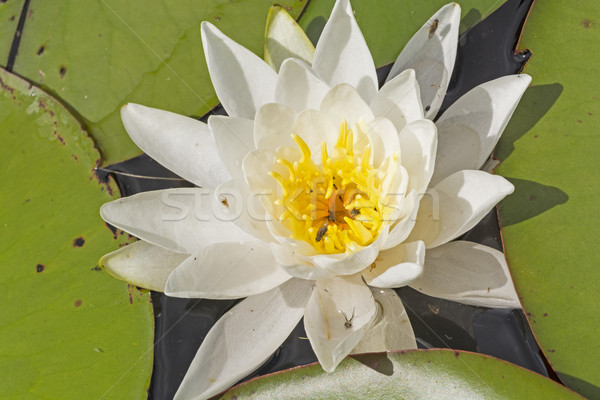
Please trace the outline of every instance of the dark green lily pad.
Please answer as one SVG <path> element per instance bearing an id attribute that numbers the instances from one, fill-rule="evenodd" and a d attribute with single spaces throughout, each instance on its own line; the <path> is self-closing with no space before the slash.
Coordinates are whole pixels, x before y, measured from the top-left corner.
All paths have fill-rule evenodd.
<path id="1" fill-rule="evenodd" d="M 473 353 L 444 350 L 417 350 L 398 353 L 378 353 L 352 356 L 344 360 L 333 373 L 325 373 L 317 363 L 258 378 L 238 386 L 225 393 L 222 399 L 336 399 L 453 399 L 545 399 L 581 399 L 577 394 L 549 379 L 509 363 L 491 357 Z"/>
<path id="2" fill-rule="evenodd" d="M 533 77 L 532 87 L 526 92 L 499 145 L 496 156 L 503 160 L 497 172 L 515 182 L 516 192 L 499 205 L 506 255 L 519 293 L 536 337 L 552 365 L 567 385 L 590 398 L 600 399 L 600 347 L 598 339 L 598 322 L 600 318 L 600 289 L 600 254 L 597 249 L 600 227 L 597 219 L 600 209 L 596 195 L 600 182 L 597 153 L 600 146 L 600 95 L 597 90 L 600 74 L 597 56 L 600 50 L 600 3 L 594 0 L 577 2 L 577 7 L 561 2 L 535 2 L 520 45 L 532 49 L 534 54 L 525 71 Z"/>
<path id="3" fill-rule="evenodd" d="M 97 210 L 101 204 L 114 198 L 115 184 L 100 184 L 93 171 L 100 155 L 77 121 L 52 97 L 25 81 L 0 69 L 0 157 L 3 161 L 0 177 L 4 187 L 0 195 L 0 272 L 2 315 L 0 327 L 0 365 L 2 370 L 1 399 L 37 398 L 70 399 L 145 399 L 152 366 L 153 322 L 149 294 L 115 279 L 98 268 L 96 262 L 103 254 L 112 250 L 125 241 L 125 237 L 114 235 L 102 221 Z"/>

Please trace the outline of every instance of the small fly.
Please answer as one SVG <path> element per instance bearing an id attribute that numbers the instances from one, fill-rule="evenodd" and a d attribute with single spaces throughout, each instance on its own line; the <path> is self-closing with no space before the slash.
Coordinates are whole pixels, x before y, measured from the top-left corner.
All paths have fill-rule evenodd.
<path id="1" fill-rule="evenodd" d="M 324 236 L 327 232 L 328 224 L 326 221 L 319 229 L 317 232 L 315 240 L 318 242 L 322 240 Z"/>
<path id="2" fill-rule="evenodd" d="M 431 39 L 435 33 L 437 29 L 439 24 L 439 20 L 438 19 L 434 19 L 429 29 L 429 31 L 428 38 Z"/>
<path id="3" fill-rule="evenodd" d="M 352 321 L 355 316 L 355 310 L 353 307 L 353 311 L 351 316 L 349 319 L 347 316 L 343 311 L 339 310 L 340 312 L 343 316 L 345 320 L 344 325 L 347 328 L 351 328 L 352 326 Z"/>

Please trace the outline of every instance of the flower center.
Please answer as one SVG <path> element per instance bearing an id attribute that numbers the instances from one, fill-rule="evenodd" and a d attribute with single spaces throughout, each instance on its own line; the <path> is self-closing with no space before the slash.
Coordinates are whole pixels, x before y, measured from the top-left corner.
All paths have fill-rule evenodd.
<path id="1" fill-rule="evenodd" d="M 302 154 L 300 160 L 292 161 L 280 158 L 275 161 L 286 167 L 289 173 L 286 177 L 274 171 L 269 173 L 278 182 L 282 189 L 282 197 L 274 203 L 283 206 L 284 211 L 279 219 L 292 233 L 291 238 L 306 241 L 321 253 L 343 253 L 348 249 L 353 252 L 358 246 L 366 246 L 376 239 L 383 226 L 383 214 L 385 206 L 381 201 L 382 197 L 381 188 L 385 175 L 382 170 L 373 167 L 370 162 L 371 152 L 371 145 L 366 145 L 362 151 L 355 151 L 352 130 L 348 129 L 346 121 L 342 121 L 337 141 L 330 157 L 325 141 L 321 146 L 322 163 L 320 169 L 311 158 L 311 151 L 307 144 L 297 135 L 291 134 Z M 393 162 L 398 162 L 397 157 L 391 157 Z"/>

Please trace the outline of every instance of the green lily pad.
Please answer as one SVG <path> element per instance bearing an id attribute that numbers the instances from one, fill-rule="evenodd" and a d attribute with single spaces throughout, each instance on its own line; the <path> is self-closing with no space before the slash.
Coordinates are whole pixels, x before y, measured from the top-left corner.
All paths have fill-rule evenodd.
<path id="1" fill-rule="evenodd" d="M 343 361 L 332 374 L 324 372 L 318 363 L 258 378 L 233 388 L 224 395 L 222 399 L 339 399 L 451 399 L 581 399 L 577 394 L 547 378 L 509 363 L 491 357 L 473 353 L 444 350 L 418 350 L 396 353 L 377 353 L 351 356 Z"/>
<path id="2" fill-rule="evenodd" d="M 568 386 L 591 398 L 600 398 L 600 347 L 598 339 L 600 263 L 597 245 L 600 232 L 597 216 L 600 210 L 596 196 L 600 181 L 597 152 L 600 147 L 600 96 L 596 87 L 600 77 L 598 58 L 600 35 L 599 25 L 600 3 L 594 0 L 577 1 L 577 8 L 562 2 L 535 2 L 525 28 L 520 46 L 532 49 L 533 55 L 525 71 L 533 77 L 532 87 L 526 92 L 499 145 L 496 156 L 504 161 L 496 172 L 514 181 L 517 191 L 499 206 L 506 254 L 517 289 L 537 339 L 555 370 Z"/>
<path id="3" fill-rule="evenodd" d="M 99 153 L 79 124 L 61 104 L 44 92 L 18 77 L 0 69 L 0 157 L 3 161 L 0 176 L 4 186 L 0 196 L 0 273 L 2 316 L 0 327 L 0 363 L 2 371 L 1 399 L 39 398 L 66 399 L 145 399 L 152 367 L 153 323 L 149 294 L 117 280 L 95 266 L 99 257 L 115 248 L 128 238 L 113 234 L 100 218 L 98 211 L 101 204 L 114 199 L 115 184 L 100 184 L 94 173 L 94 168 L 99 159 Z"/>
<path id="4" fill-rule="evenodd" d="M 40 85 L 71 106 L 77 113 L 96 141 L 103 156 L 103 162 L 114 163 L 141 153 L 127 136 L 119 118 L 120 107 L 127 102 L 137 102 L 186 115 L 199 116 L 213 108 L 218 102 L 211 85 L 200 40 L 200 23 L 204 20 L 210 21 L 243 45 L 262 55 L 264 27 L 271 0 L 254 0 L 242 2 L 204 1 L 200 4 L 195 2 L 151 0 L 142 2 L 129 2 L 108 0 L 99 2 L 62 2 L 32 1 L 18 55 L 15 62 L 14 72 Z M 296 18 L 307 1 L 289 0 L 280 3 Z M 40 55 L 36 54 L 43 45 L 45 51 Z"/>
<path id="5" fill-rule="evenodd" d="M 392 2 L 374 6 L 373 1 L 367 0 L 352 0 L 351 2 L 356 18 L 375 61 L 376 66 L 383 66 L 394 61 L 404 46 L 416 31 L 438 10 L 448 2 L 448 0 L 436 0 L 420 1 L 408 0 Z M 320 0 L 309 2 L 299 21 L 311 40 L 316 43 L 318 38 L 333 7 L 335 0 Z M 464 31 L 494 11 L 501 4 L 496 0 L 466 0 L 459 2 L 462 12 L 460 31 Z"/>
<path id="6" fill-rule="evenodd" d="M 16 28 L 18 23 L 20 14 L 23 6 L 24 0 L 7 0 L 5 1 L 0 1 L 0 65 L 5 66 L 7 65 L 8 57 Z"/>

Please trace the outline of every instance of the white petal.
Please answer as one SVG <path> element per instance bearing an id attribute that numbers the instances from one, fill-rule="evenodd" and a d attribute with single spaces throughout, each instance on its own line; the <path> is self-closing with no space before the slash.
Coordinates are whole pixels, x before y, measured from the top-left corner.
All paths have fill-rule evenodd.
<path id="1" fill-rule="evenodd" d="M 280 268 L 293 277 L 310 280 L 324 279 L 333 277 L 332 273 L 328 271 L 307 262 L 299 257 L 297 257 L 295 251 L 288 246 L 276 244 L 272 244 L 271 247 L 275 258 Z"/>
<path id="2" fill-rule="evenodd" d="M 415 71 L 411 69 L 407 69 L 386 83 L 376 95 L 370 105 L 374 115 L 377 117 L 385 117 L 393 122 L 398 132 L 402 130 L 407 123 L 424 118 L 423 109 L 421 102 L 419 86 L 416 77 Z"/>
<path id="3" fill-rule="evenodd" d="M 381 251 L 373 265 L 363 271 L 362 274 L 366 282 L 369 286 L 381 288 L 396 288 L 404 286 L 412 282 L 420 276 L 423 270 L 425 254 L 425 244 L 421 241 L 411 242 L 401 244 L 389 250 Z"/>
<path id="4" fill-rule="evenodd" d="M 266 211 L 260 200 L 262 196 L 252 192 L 246 183 L 243 178 L 236 178 L 221 185 L 215 189 L 215 205 L 213 209 L 218 218 L 224 221 L 231 221 L 240 228 L 254 237 L 264 242 L 272 242 L 274 239 L 270 233 L 266 223 L 268 218 Z"/>
<path id="5" fill-rule="evenodd" d="M 426 118 L 432 119 L 438 112 L 447 90 L 448 84 L 452 74 L 456 56 L 461 11 L 458 3 L 450 3 L 443 7 L 431 17 L 409 41 L 396 60 L 388 76 L 388 81 L 406 69 L 411 68 L 415 70 Z"/>
<path id="6" fill-rule="evenodd" d="M 399 212 L 399 221 L 391 227 L 387 240 L 381 248 L 381 250 L 386 250 L 394 247 L 405 241 L 410 234 L 416 222 L 418 210 L 419 210 L 418 196 L 416 191 L 412 191 L 405 199 Z"/>
<path id="7" fill-rule="evenodd" d="M 257 149 L 267 149 L 274 150 L 282 146 L 295 146 L 295 142 L 291 139 L 292 128 L 297 114 L 290 108 L 284 105 L 275 103 L 268 103 L 261 107 L 256 114 L 254 124 L 254 143 Z"/>
<path id="8" fill-rule="evenodd" d="M 100 210 L 100 214 L 105 221 L 139 238 L 169 250 L 190 255 L 199 248 L 214 243 L 240 241 L 251 241 L 256 240 L 236 226 L 234 222 L 219 220 L 213 211 L 213 194 L 209 189 L 193 188 L 178 188 L 165 190 L 145 192 L 103 204 Z"/>
<path id="9" fill-rule="evenodd" d="M 327 84 L 320 79 L 310 67 L 296 59 L 288 59 L 283 62 L 280 70 L 275 90 L 275 101 L 288 106 L 298 112 L 308 109 L 318 109 L 323 98 L 330 88 Z"/>
<path id="10" fill-rule="evenodd" d="M 248 297 L 222 316 L 204 339 L 175 396 L 175 400 L 207 399 L 221 392 L 260 367 L 283 342 L 301 319 L 307 302 L 312 292 L 313 282 L 299 279 L 292 279 L 281 286 L 263 294 Z"/>
<path id="11" fill-rule="evenodd" d="M 254 149 L 253 136 L 254 124 L 253 120 L 232 117 L 220 116 L 211 116 L 208 121 L 217 149 L 219 157 L 229 172 L 231 176 L 235 178 L 243 176 L 242 169 L 242 161 L 246 154 Z"/>
<path id="12" fill-rule="evenodd" d="M 200 121 L 173 113 L 136 104 L 130 103 L 123 106 L 121 110 L 121 118 L 128 133 L 134 142 L 148 155 L 165 167 L 189 181 L 199 186 L 214 187 L 231 177 L 216 153 L 216 146 L 211 136 L 208 126 Z"/>
<path id="13" fill-rule="evenodd" d="M 408 187 L 409 192 L 413 190 L 420 194 L 425 192 L 427 188 L 434 170 L 437 147 L 437 129 L 433 121 L 422 119 L 410 123 L 400 132 L 399 137 L 401 152 L 402 165 L 407 169 L 410 179 Z"/>
<path id="14" fill-rule="evenodd" d="M 245 243 L 219 243 L 205 247 L 194 253 L 189 257 L 171 273 L 165 287 L 165 294 L 173 297 L 219 299 L 232 299 L 245 297 L 263 293 L 278 286 L 292 277 L 278 267 L 269 245 L 262 242 L 247 242 Z"/>
<path id="15" fill-rule="evenodd" d="M 206 60 L 213 85 L 218 97 L 229 116 L 253 119 L 258 107 L 274 101 L 274 93 L 277 76 L 276 72 L 260 58 L 253 53 L 229 38 L 214 26 L 205 21 L 201 23 L 202 41 Z"/>
<path id="16" fill-rule="evenodd" d="M 148 289 L 163 292 L 169 274 L 182 262 L 189 256 L 173 252 L 151 244 L 144 241 L 138 241 L 103 256 L 100 261 L 100 265 L 112 275 L 131 284 Z"/>
<path id="17" fill-rule="evenodd" d="M 454 173 L 445 179 L 428 192 L 422 200 L 416 223 L 408 240 L 423 240 L 430 249 L 445 243 L 461 235 L 473 227 L 503 198 L 514 191 L 514 186 L 504 178 L 481 171 L 465 170 Z"/>
<path id="18" fill-rule="evenodd" d="M 378 82 L 374 63 L 366 42 L 355 19 L 354 15 L 348 0 L 337 0 L 331 15 L 324 28 L 315 50 L 313 68 L 331 87 L 341 83 L 347 83 L 356 88 L 365 101 L 370 101 L 376 93 L 378 88 Z"/>
<path id="19" fill-rule="evenodd" d="M 531 81 L 531 77 L 525 74 L 506 76 L 487 82 L 476 87 L 464 95 L 445 111 L 437 122 L 439 142 L 433 184 L 437 183 L 447 176 L 457 171 L 465 169 L 480 169 L 485 163 L 499 139 L 523 94 Z"/>
<path id="20" fill-rule="evenodd" d="M 311 150 L 311 158 L 316 165 L 321 165 L 322 161 L 321 152 L 321 144 L 325 141 L 330 148 L 335 144 L 339 131 L 339 125 L 336 125 L 326 113 L 315 110 L 309 109 L 299 113 L 293 125 L 292 132 L 302 138 Z"/>
<path id="21" fill-rule="evenodd" d="M 501 308 L 521 308 L 519 299 L 515 291 L 503 253 L 486 246 L 466 241 L 455 241 L 427 251 L 425 259 L 425 266 L 423 274 L 414 282 L 410 286 L 428 295 L 477 306 Z"/>
<path id="22" fill-rule="evenodd" d="M 386 158 L 396 154 L 400 155 L 400 143 L 397 130 L 392 122 L 386 118 L 380 117 L 367 122 L 361 129 L 368 138 L 372 146 L 372 162 L 374 166 L 379 167 Z M 359 149 L 363 146 L 357 145 L 356 148 Z M 357 127 L 359 127 L 363 124 L 358 123 Z"/>
<path id="23" fill-rule="evenodd" d="M 347 84 L 339 84 L 331 89 L 324 97 L 320 106 L 320 110 L 331 117 L 334 121 L 336 125 L 336 139 L 339 126 L 343 119 L 346 121 L 349 128 L 351 128 L 361 119 L 368 121 L 372 120 L 374 117 L 370 107 L 353 87 Z"/>
<path id="24" fill-rule="evenodd" d="M 329 271 L 335 275 L 351 275 L 361 271 L 370 265 L 374 262 L 379 252 L 382 245 L 386 240 L 388 232 L 388 228 L 384 227 L 374 242 L 367 246 L 362 247 L 358 246 L 358 250 L 352 252 L 348 249 L 346 253 L 336 254 L 320 254 L 309 257 L 304 257 L 299 254 L 298 256 L 317 266 Z"/>
<path id="25" fill-rule="evenodd" d="M 281 6 L 275 5 L 270 8 L 267 20 L 265 36 L 264 55 L 264 60 L 274 69 L 278 71 L 284 60 L 292 57 L 300 59 L 309 64 L 312 64 L 315 49 L 312 43 L 303 30 L 294 19 Z"/>
<path id="26" fill-rule="evenodd" d="M 376 318 L 373 324 L 367 331 L 365 335 L 352 351 L 353 354 L 392 351 L 409 350 L 417 348 L 415 336 L 410 322 L 401 300 L 393 290 L 387 289 L 371 288 L 372 293 L 376 302 L 378 310 Z"/>
<path id="27" fill-rule="evenodd" d="M 357 344 L 371 325 L 376 314 L 376 308 L 371 291 L 362 281 L 359 274 L 347 277 L 337 277 L 318 281 L 311 297 L 307 304 L 304 319 L 304 326 L 312 347 L 323 369 L 328 372 L 333 372 L 337 366 L 343 359 Z"/>

